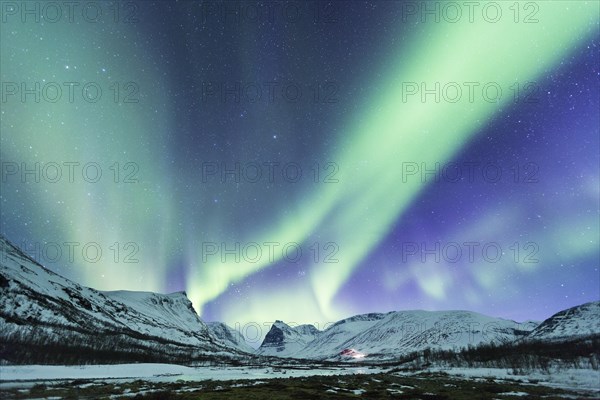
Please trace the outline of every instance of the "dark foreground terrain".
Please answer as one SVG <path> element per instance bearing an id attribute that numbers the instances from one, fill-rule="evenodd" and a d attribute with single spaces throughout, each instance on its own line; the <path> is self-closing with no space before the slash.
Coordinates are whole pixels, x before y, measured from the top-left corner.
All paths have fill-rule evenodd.
<path id="1" fill-rule="evenodd" d="M 359 398 L 382 399 L 515 399 L 598 399 L 597 394 L 540 386 L 534 381 L 526 383 L 509 380 L 482 379 L 474 380 L 457 378 L 437 373 L 406 377 L 392 374 L 327 376 L 250 381 L 246 380 L 189 382 L 179 381 L 171 383 L 140 381 L 113 383 L 102 381 L 89 381 L 79 380 L 49 385 L 37 384 L 28 389 L 5 389 L 0 394 L 1 399 L 29 399 L 33 398 L 76 399 L 198 399 L 206 400 L 217 399 L 237 400 L 268 399 L 354 399 Z"/>

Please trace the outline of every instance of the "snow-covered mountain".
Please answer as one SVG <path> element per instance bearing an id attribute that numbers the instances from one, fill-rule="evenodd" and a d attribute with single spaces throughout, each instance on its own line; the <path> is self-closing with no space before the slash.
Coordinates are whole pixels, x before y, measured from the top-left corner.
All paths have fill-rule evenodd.
<path id="1" fill-rule="evenodd" d="M 296 327 L 292 327 L 281 321 L 276 321 L 272 326 L 256 353 L 260 355 L 284 357 L 289 357 L 306 347 L 307 344 L 315 339 L 319 332 L 313 325 L 301 325 Z"/>
<path id="2" fill-rule="evenodd" d="M 127 354 L 144 354 L 143 358 L 158 359 L 193 354 L 227 353 L 230 349 L 225 347 L 212 337 L 207 326 L 200 320 L 191 303 L 183 292 L 165 295 L 145 292 L 102 292 L 82 286 L 47 269 L 0 236 L 0 343 L 4 344 L 0 349 L 0 358 L 16 360 L 34 356 L 36 347 L 47 349 L 52 346 L 64 353 L 67 349 L 78 348 L 110 358 L 109 353 L 115 356 L 128 358 Z"/>
<path id="3" fill-rule="evenodd" d="M 338 353 L 347 348 L 353 348 L 362 353 L 384 359 L 428 348 L 437 349 L 458 349 L 470 346 L 476 346 L 482 343 L 503 343 L 512 342 L 528 333 L 535 328 L 536 323 L 519 324 L 513 321 L 490 317 L 473 312 L 463 311 L 402 311 L 389 313 L 375 324 L 347 341 L 329 349 L 329 354 Z"/>
<path id="4" fill-rule="evenodd" d="M 120 291 L 111 291 L 109 292 L 100 292 L 107 298 L 124 305 L 133 312 L 124 322 L 129 328 L 146 335 L 164 338 L 191 345 L 204 345 L 211 340 L 210 332 L 206 324 L 200 319 L 185 292 L 177 292 L 169 294 L 161 294 L 150 292 Z"/>
<path id="5" fill-rule="evenodd" d="M 304 359 L 344 361 L 366 357 L 371 360 L 383 360 L 396 358 L 401 355 L 428 349 L 458 350 L 483 344 L 503 344 L 516 343 L 530 340 L 561 341 L 600 335 L 600 300 L 574 307 L 557 313 L 543 322 L 529 321 L 522 323 L 468 311 L 398 311 L 382 314 L 376 313 L 359 315 L 339 321 L 323 331 L 318 331 L 311 324 L 293 328 L 281 321 L 274 323 L 257 352 L 266 355 Z"/>
<path id="6" fill-rule="evenodd" d="M 595 335 L 600 335 L 600 301 L 586 303 L 561 311 L 555 314 L 541 323 L 525 338 L 528 340 L 539 340 L 548 341 L 570 339 L 585 337 Z"/>
<path id="7" fill-rule="evenodd" d="M 347 355 L 365 354 L 370 358 L 387 359 L 427 348 L 446 349 L 458 349 L 483 343 L 502 343 L 511 342 L 526 335 L 536 327 L 537 323 L 532 322 L 521 324 L 511 321 L 466 311 L 401 311 L 384 314 L 364 314 L 342 320 L 322 332 L 318 332 L 312 341 L 306 343 L 292 339 L 295 332 L 280 328 L 288 326 L 280 322 L 275 324 L 267 336 L 261 348 L 276 349 L 268 354 L 283 357 L 338 360 L 347 358 Z"/>
<path id="8" fill-rule="evenodd" d="M 333 325 L 321 332 L 315 339 L 302 349 L 293 354 L 294 357 L 300 358 L 323 359 L 337 356 L 340 352 L 347 348 L 352 348 L 352 339 L 361 333 L 366 331 L 384 318 L 387 314 L 375 313 L 369 313 L 355 316 L 338 321 Z"/>
<path id="9" fill-rule="evenodd" d="M 226 347 L 234 348 L 246 353 L 254 353 L 255 349 L 248 345 L 241 333 L 225 324 L 220 322 L 207 322 L 206 324 L 211 335 L 216 341 Z"/>

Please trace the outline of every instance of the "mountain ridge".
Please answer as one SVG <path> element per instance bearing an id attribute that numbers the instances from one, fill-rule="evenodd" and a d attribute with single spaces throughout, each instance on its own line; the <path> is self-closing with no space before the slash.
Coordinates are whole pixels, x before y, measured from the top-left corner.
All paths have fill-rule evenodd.
<path id="1" fill-rule="evenodd" d="M 286 358 L 343 361 L 349 358 L 362 358 L 366 356 L 372 359 L 388 360 L 406 354 L 427 349 L 456 351 L 481 345 L 503 345 L 544 340 L 565 341 L 576 341 L 580 338 L 600 336 L 600 301 L 592 301 L 560 311 L 541 322 L 528 320 L 523 323 L 504 318 L 491 317 L 481 313 L 465 310 L 428 311 L 422 310 L 391 311 L 384 313 L 367 313 L 348 317 L 336 322 L 325 330 L 316 332 L 313 341 L 298 340 L 299 332 L 281 321 L 276 321 L 256 353 Z"/>
<path id="2" fill-rule="evenodd" d="M 102 291 L 80 285 L 43 266 L 0 235 L 0 340 L 0 362 L 34 361 L 39 362 L 56 361 L 57 354 L 41 355 L 35 351 L 51 348 L 66 354 L 66 362 L 85 361 L 85 351 L 90 351 L 102 360 L 186 361 L 211 356 L 241 357 L 256 356 L 337 361 L 367 358 L 383 361 L 425 349 L 456 350 L 483 344 L 506 344 L 530 341 L 566 341 L 600 335 L 600 301 L 589 302 L 560 311 L 541 322 L 529 321 L 521 323 L 466 310 L 429 311 L 413 310 L 358 314 L 339 320 L 321 331 L 311 324 L 291 326 L 280 320 L 276 320 L 258 349 L 251 348 L 239 332 L 221 322 L 204 323 L 184 291 L 162 294 L 153 292 L 124 290 Z"/>
<path id="3" fill-rule="evenodd" d="M 4 237 L 0 235 L 0 315 L 2 344 L 0 348 L 0 359 L 15 361 L 22 359 L 45 361 L 44 356 L 35 352 L 35 348 L 54 348 L 68 354 L 69 360 L 84 359 L 81 349 L 87 349 L 101 359 L 136 360 L 161 360 L 170 361 L 181 358 L 202 357 L 207 354 L 235 355 L 237 350 L 225 346 L 211 336 L 207 326 L 200 320 L 185 292 L 175 292 L 167 295 L 150 292 L 118 291 L 104 292 L 80 285 L 48 269 L 27 255 Z M 80 350 L 70 353 L 69 348 Z"/>

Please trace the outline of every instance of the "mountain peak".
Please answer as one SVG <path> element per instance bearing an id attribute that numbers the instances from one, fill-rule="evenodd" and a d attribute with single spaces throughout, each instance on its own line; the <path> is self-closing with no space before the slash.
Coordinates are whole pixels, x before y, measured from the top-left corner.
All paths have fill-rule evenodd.
<path id="1" fill-rule="evenodd" d="M 292 327 L 282 321 L 276 320 L 271 327 L 259 349 L 257 350 L 258 354 L 269 355 L 275 355 L 284 357 L 292 355 L 306 346 L 310 342 L 314 340 L 319 331 L 312 325 L 303 325 Z"/>
<path id="2" fill-rule="evenodd" d="M 38 362 L 61 359 L 62 354 L 38 354 L 30 344 L 40 340 L 46 343 L 62 343 L 66 346 L 76 346 L 90 350 L 77 356 L 82 360 L 91 360 L 95 357 L 124 360 L 138 360 L 138 352 L 154 349 L 151 356 L 153 360 L 169 361 L 200 352 L 222 352 L 226 349 L 235 350 L 215 342 L 184 292 L 165 294 L 149 292 L 122 291 L 103 292 L 80 285 L 45 268 L 27 256 L 3 237 L 0 242 L 2 254 L 0 261 L 0 319 L 3 329 L 0 341 L 6 342 L 27 325 L 27 340 L 12 342 L 13 354 L 20 354 L 19 358 L 3 360 L 14 362 L 25 359 Z M 114 350 L 115 342 L 119 347 Z"/>

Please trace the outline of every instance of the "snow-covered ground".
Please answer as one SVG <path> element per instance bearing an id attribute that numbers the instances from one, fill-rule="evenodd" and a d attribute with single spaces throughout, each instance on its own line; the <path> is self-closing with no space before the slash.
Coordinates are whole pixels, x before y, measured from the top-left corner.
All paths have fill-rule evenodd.
<path id="1" fill-rule="evenodd" d="M 589 369 L 581 369 L 567 368 L 546 373 L 539 371 L 535 371 L 531 372 L 526 375 L 518 375 L 513 373 L 512 369 L 490 368 L 431 368 L 429 372 L 442 372 L 457 377 L 471 379 L 483 379 L 494 378 L 500 380 L 516 380 L 524 383 L 539 384 L 544 386 L 571 389 L 587 390 L 600 392 L 600 371 Z M 411 373 L 407 373 L 403 375 L 411 375 Z"/>
<path id="2" fill-rule="evenodd" d="M 285 377 L 300 377 L 320 375 L 337 375 L 374 374 L 387 372 L 385 368 L 361 367 L 298 369 L 281 367 L 191 367 L 169 364 L 135 364 L 68 366 L 39 365 L 23 366 L 0 366 L 0 389 L 31 387 L 34 383 L 67 381 L 76 379 L 93 380 L 115 380 L 119 382 L 133 381 L 139 379 L 153 382 L 198 381 L 217 380 L 225 381 L 236 380 L 249 380 L 256 381 Z M 485 380 L 492 378 L 499 381 L 513 380 L 523 383 L 568 389 L 583 390 L 600 393 L 600 371 L 580 369 L 564 369 L 550 373 L 532 372 L 526 375 L 515 375 L 511 369 L 489 368 L 434 368 L 421 372 L 444 373 L 463 379 Z M 394 372 L 395 375 L 414 376 L 415 372 Z"/>
<path id="3" fill-rule="evenodd" d="M 124 381 L 141 379 L 156 382 L 170 382 L 179 380 L 190 381 L 217 380 L 268 379 L 283 377 L 298 377 L 320 375 L 370 374 L 385 372 L 385 369 L 377 368 L 358 367 L 318 369 L 289 369 L 274 367 L 263 367 L 259 368 L 247 367 L 191 367 L 169 364 L 147 364 L 138 364 L 98 365 L 74 366 L 38 365 L 24 366 L 0 366 L 0 388 L 15 387 L 27 382 L 36 381 L 55 381 L 81 379 L 116 379 Z"/>

